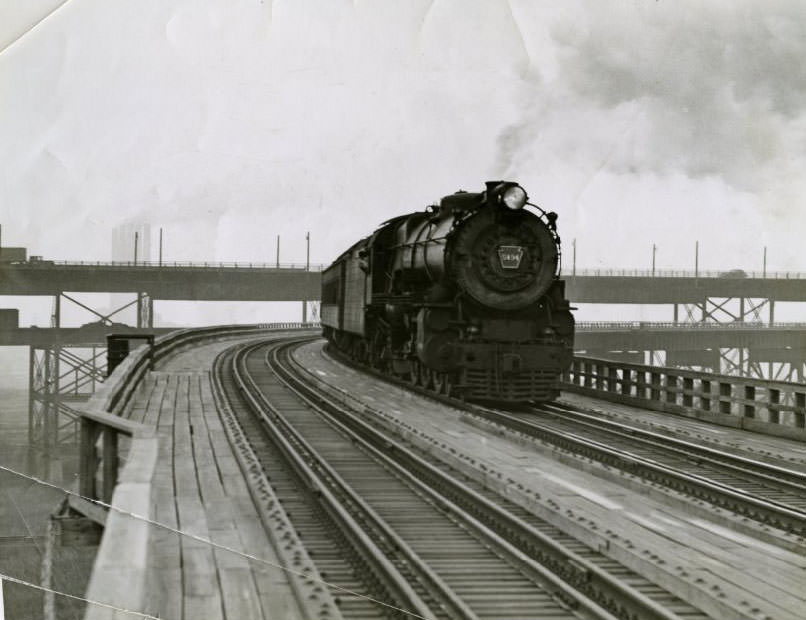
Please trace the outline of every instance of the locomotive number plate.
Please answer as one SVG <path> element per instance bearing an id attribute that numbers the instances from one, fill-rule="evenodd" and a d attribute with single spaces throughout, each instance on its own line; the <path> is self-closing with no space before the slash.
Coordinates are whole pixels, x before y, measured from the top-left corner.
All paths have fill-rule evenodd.
<path id="1" fill-rule="evenodd" d="M 524 251 L 522 246 L 510 245 L 503 245 L 498 247 L 498 254 L 501 266 L 504 269 L 518 269 L 521 263 Z"/>

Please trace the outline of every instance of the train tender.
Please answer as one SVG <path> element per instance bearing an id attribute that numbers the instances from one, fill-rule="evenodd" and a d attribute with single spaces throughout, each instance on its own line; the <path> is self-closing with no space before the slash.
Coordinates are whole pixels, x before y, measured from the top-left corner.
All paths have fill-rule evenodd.
<path id="1" fill-rule="evenodd" d="M 382 224 L 372 235 L 355 243 L 323 272 L 321 318 L 324 336 L 336 347 L 358 361 L 438 391 L 477 400 L 518 401 L 548 401 L 558 396 L 557 378 L 571 363 L 575 322 L 559 276 L 560 239 L 556 231 L 557 215 L 528 203 L 526 191 L 515 182 L 492 181 L 479 194 L 460 191 L 421 211 L 396 217 Z"/>

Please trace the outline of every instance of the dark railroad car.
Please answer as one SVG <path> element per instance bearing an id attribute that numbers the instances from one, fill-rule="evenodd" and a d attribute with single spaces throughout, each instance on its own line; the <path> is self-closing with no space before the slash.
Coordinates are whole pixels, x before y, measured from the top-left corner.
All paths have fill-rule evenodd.
<path id="1" fill-rule="evenodd" d="M 479 193 L 457 192 L 423 211 L 403 215 L 385 222 L 370 236 L 355 243 L 323 272 L 321 320 L 325 337 L 339 349 L 360 362 L 434 390 L 478 400 L 513 401 L 546 401 L 558 395 L 557 378 L 570 364 L 573 348 L 574 321 L 559 274 L 560 240 L 556 230 L 557 216 L 529 203 L 525 190 L 513 182 L 493 181 Z"/>

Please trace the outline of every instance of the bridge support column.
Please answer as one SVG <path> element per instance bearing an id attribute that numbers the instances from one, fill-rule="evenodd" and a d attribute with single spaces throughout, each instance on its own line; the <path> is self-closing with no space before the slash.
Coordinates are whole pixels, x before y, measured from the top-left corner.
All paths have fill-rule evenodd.
<path id="1" fill-rule="evenodd" d="M 38 471 L 53 480 L 60 478 L 61 461 L 67 453 L 64 448 L 77 445 L 79 412 L 70 405 L 83 403 L 95 392 L 96 388 L 106 378 L 106 342 L 94 340 L 98 337 L 80 338 L 75 342 L 64 343 L 57 335 L 54 341 L 46 345 L 31 345 L 29 356 L 29 418 L 28 429 L 31 471 Z M 97 324 L 107 327 L 113 324 L 111 317 L 125 309 L 136 304 L 138 327 L 153 327 L 153 299 L 148 292 L 138 293 L 136 299 L 107 314 L 98 311 L 61 291 L 54 296 L 50 327 L 62 328 L 62 300 L 67 300 L 98 318 Z"/>
<path id="2" fill-rule="evenodd" d="M 80 405 L 92 395 L 105 376 L 105 347 L 98 344 L 71 346 L 55 343 L 50 346 L 31 346 L 29 350 L 29 412 L 28 429 L 31 471 L 38 471 L 52 480 L 60 480 L 62 461 L 65 456 L 65 447 L 77 447 L 79 412 L 71 405 Z"/>
<path id="3" fill-rule="evenodd" d="M 139 328 L 149 328 L 153 327 L 153 298 L 146 292 L 137 293 L 137 322 L 136 326 Z"/>

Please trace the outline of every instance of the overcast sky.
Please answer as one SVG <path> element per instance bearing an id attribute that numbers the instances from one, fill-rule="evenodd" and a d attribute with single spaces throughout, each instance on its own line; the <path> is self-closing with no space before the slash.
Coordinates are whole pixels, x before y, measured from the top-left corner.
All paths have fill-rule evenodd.
<path id="1" fill-rule="evenodd" d="M 275 235 L 282 235 L 282 260 L 304 260 L 304 231 L 311 230 L 313 262 L 327 261 L 389 216 L 417 209 L 456 189 L 479 190 L 486 179 L 505 178 L 521 182 L 535 202 L 557 213 L 567 255 L 576 237 L 579 266 L 648 267 L 654 241 L 659 267 L 692 267 L 695 239 L 701 240 L 700 267 L 760 269 L 764 244 L 769 246 L 769 269 L 806 270 L 804 164 L 806 160 L 806 2 L 649 0 L 537 2 L 533 0 L 286 1 L 162 0 L 30 0 L 0 3 L 0 215 L 4 245 L 25 245 L 30 253 L 58 259 L 109 259 L 112 227 L 133 219 L 164 227 L 168 260 L 274 260 Z"/>

